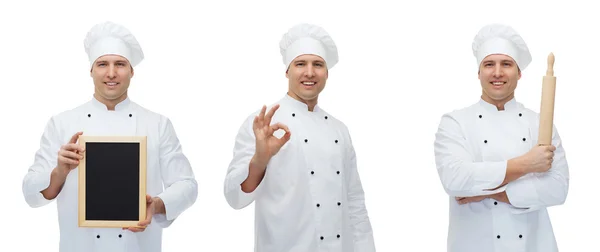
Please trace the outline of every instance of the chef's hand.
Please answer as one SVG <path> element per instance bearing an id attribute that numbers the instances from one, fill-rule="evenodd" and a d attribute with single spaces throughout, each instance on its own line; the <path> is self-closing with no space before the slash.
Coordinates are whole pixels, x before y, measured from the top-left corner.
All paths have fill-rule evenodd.
<path id="1" fill-rule="evenodd" d="M 270 160 L 290 138 L 291 133 L 286 125 L 278 123 L 271 125 L 271 120 L 275 112 L 279 107 L 279 105 L 274 105 L 265 116 L 266 106 L 263 107 L 259 115 L 255 117 L 253 124 L 253 129 L 256 140 L 256 151 L 253 158 L 256 163 L 261 165 L 261 167 L 266 167 L 266 165 Z M 274 136 L 273 133 L 282 128 L 285 132 L 284 136 L 280 139 Z"/>
<path id="2" fill-rule="evenodd" d="M 455 197 L 455 198 L 460 205 L 466 204 L 469 203 L 478 202 L 487 198 L 489 198 L 502 202 L 509 204 L 510 204 L 510 202 L 505 191 L 503 191 L 498 193 L 489 195 L 485 195 L 468 197 Z"/>
<path id="3" fill-rule="evenodd" d="M 461 205 L 469 203 L 478 202 L 487 198 L 489 196 L 473 196 L 471 197 L 455 197 L 455 198 L 460 206 Z"/>
<path id="4" fill-rule="evenodd" d="M 520 157 L 524 165 L 526 173 L 539 172 L 545 172 L 549 170 L 553 161 L 554 153 L 556 147 L 552 145 L 538 145 L 533 147 L 529 152 Z"/>
<path id="5" fill-rule="evenodd" d="M 84 158 L 81 154 L 86 150 L 77 143 L 78 137 L 84 133 L 82 132 L 78 132 L 74 134 L 68 143 L 64 145 L 62 145 L 58 153 L 57 162 L 57 167 L 60 172 L 67 175 L 70 171 L 78 166 L 80 161 L 78 161 Z"/>
<path id="6" fill-rule="evenodd" d="M 490 195 L 490 199 L 491 198 L 497 201 L 503 202 L 509 204 L 511 204 L 508 197 L 506 193 L 506 191 L 503 191 L 492 195 Z"/>
<path id="7" fill-rule="evenodd" d="M 147 226 L 151 223 L 153 215 L 154 215 L 154 206 L 156 205 L 155 201 L 150 195 L 146 195 L 146 203 L 147 207 L 146 212 L 146 219 L 142 221 L 139 222 L 137 227 L 127 227 L 122 229 L 124 230 L 128 230 L 134 232 L 143 232 Z"/>

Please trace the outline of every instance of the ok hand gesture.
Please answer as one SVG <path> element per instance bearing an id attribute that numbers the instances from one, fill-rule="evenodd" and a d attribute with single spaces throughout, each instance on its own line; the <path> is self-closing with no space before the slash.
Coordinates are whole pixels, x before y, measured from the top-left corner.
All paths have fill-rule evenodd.
<path id="1" fill-rule="evenodd" d="M 257 162 L 265 166 L 268 162 L 290 138 L 291 133 L 286 125 L 279 123 L 271 125 L 271 120 L 275 112 L 279 107 L 279 105 L 274 105 L 265 116 L 266 106 L 263 107 L 259 115 L 255 117 L 253 124 L 253 129 L 256 140 L 256 151 L 255 156 Z M 287 133 L 280 139 L 274 136 L 273 133 L 281 128 Z"/>

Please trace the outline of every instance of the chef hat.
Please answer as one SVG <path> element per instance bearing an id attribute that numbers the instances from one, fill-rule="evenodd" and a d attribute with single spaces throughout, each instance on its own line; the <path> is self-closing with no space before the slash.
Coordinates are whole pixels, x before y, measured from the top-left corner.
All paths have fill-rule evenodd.
<path id="1" fill-rule="evenodd" d="M 144 55 L 140 45 L 136 39 L 130 31 L 121 25 L 110 22 L 103 22 L 105 23 L 98 24 L 91 28 L 84 40 L 84 46 L 90 62 L 90 67 L 92 67 L 95 61 L 102 56 L 112 54 L 121 56 L 127 59 L 133 68 L 143 60 Z"/>
<path id="2" fill-rule="evenodd" d="M 475 37 L 472 44 L 473 53 L 477 60 L 478 66 L 480 66 L 483 59 L 489 55 L 494 54 L 503 54 L 513 58 L 521 71 L 527 67 L 531 61 L 532 57 L 526 44 L 522 37 L 510 26 L 499 24 L 490 24 L 482 28 Z"/>
<path id="3" fill-rule="evenodd" d="M 318 26 L 310 24 L 298 24 L 290 29 L 286 34 L 284 34 L 280 42 L 280 51 L 283 58 L 283 62 L 288 69 L 290 64 L 298 55 L 311 54 L 317 55 L 323 58 L 329 70 L 332 68 L 338 63 L 338 55 L 337 48 L 333 40 L 325 30 Z"/>

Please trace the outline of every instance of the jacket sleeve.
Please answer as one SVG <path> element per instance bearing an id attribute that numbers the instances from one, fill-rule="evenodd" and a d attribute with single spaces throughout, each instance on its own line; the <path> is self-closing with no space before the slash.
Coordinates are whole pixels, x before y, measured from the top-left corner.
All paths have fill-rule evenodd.
<path id="1" fill-rule="evenodd" d="M 538 210 L 546 207 L 563 204 L 566 200 L 569 187 L 569 170 L 565 152 L 561 139 L 555 127 L 553 125 L 553 134 L 552 143 L 556 148 L 554 155 L 554 159 L 550 169 L 546 172 L 542 173 L 530 173 L 508 184 L 506 188 L 506 193 L 512 205 L 520 209 L 514 209 L 513 212 L 519 214 Z"/>
<path id="2" fill-rule="evenodd" d="M 261 190 L 261 184 L 251 193 L 247 193 L 241 190 L 241 185 L 247 178 L 249 174 L 249 165 L 251 160 L 255 153 L 255 138 L 252 127 L 254 116 L 254 114 L 246 119 L 240 128 L 235 139 L 235 142 L 233 150 L 233 157 L 229 164 L 224 183 L 224 195 L 229 205 L 234 209 L 241 209 L 251 204 L 255 199 L 256 194 Z"/>
<path id="3" fill-rule="evenodd" d="M 436 165 L 439 177 L 447 195 L 464 197 L 495 194 L 504 190 L 506 186 L 501 187 L 495 190 L 489 190 L 499 186 L 504 180 L 506 173 L 507 161 L 487 162 L 475 162 L 469 151 L 469 146 L 460 125 L 454 116 L 450 114 L 446 114 L 442 116 L 435 138 L 434 147 Z"/>
<path id="4" fill-rule="evenodd" d="M 163 200 L 166 211 L 166 215 L 160 215 L 158 214 L 154 216 L 156 222 L 163 228 L 168 227 L 177 217 L 194 204 L 197 198 L 198 190 L 197 182 L 189 161 L 182 151 L 182 147 L 171 122 L 167 117 L 161 121 L 160 136 L 160 156 L 159 158 L 161 174 L 165 190 L 157 196 Z"/>
<path id="5" fill-rule="evenodd" d="M 54 118 L 53 118 L 48 121 L 41 139 L 39 148 L 35 154 L 33 163 L 29 168 L 23 180 L 22 186 L 22 190 L 26 203 L 31 207 L 40 207 L 48 204 L 53 201 L 45 199 L 41 192 L 50 186 L 51 171 L 56 167 L 58 153 L 61 144 L 56 129 Z"/>
<path id="6" fill-rule="evenodd" d="M 373 232 L 365 202 L 365 196 L 358 170 L 355 150 L 352 143 L 350 136 L 348 136 L 349 142 L 349 146 L 347 152 L 349 158 L 348 162 L 349 166 L 347 172 L 349 177 L 348 202 L 348 206 L 350 222 L 354 232 L 354 236 L 355 252 L 376 252 L 375 248 Z"/>

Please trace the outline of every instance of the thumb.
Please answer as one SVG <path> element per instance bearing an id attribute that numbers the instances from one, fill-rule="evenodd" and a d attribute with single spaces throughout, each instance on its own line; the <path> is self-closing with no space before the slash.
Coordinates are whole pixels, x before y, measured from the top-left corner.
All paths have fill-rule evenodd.
<path id="1" fill-rule="evenodd" d="M 290 139 L 290 134 L 291 133 L 287 132 L 279 139 L 278 140 L 275 136 L 276 147 L 277 149 L 278 150 L 284 146 Z"/>
<path id="2" fill-rule="evenodd" d="M 286 132 L 282 138 L 281 137 L 280 142 L 282 146 L 287 142 L 289 141 L 291 137 L 291 133 L 290 132 Z"/>

